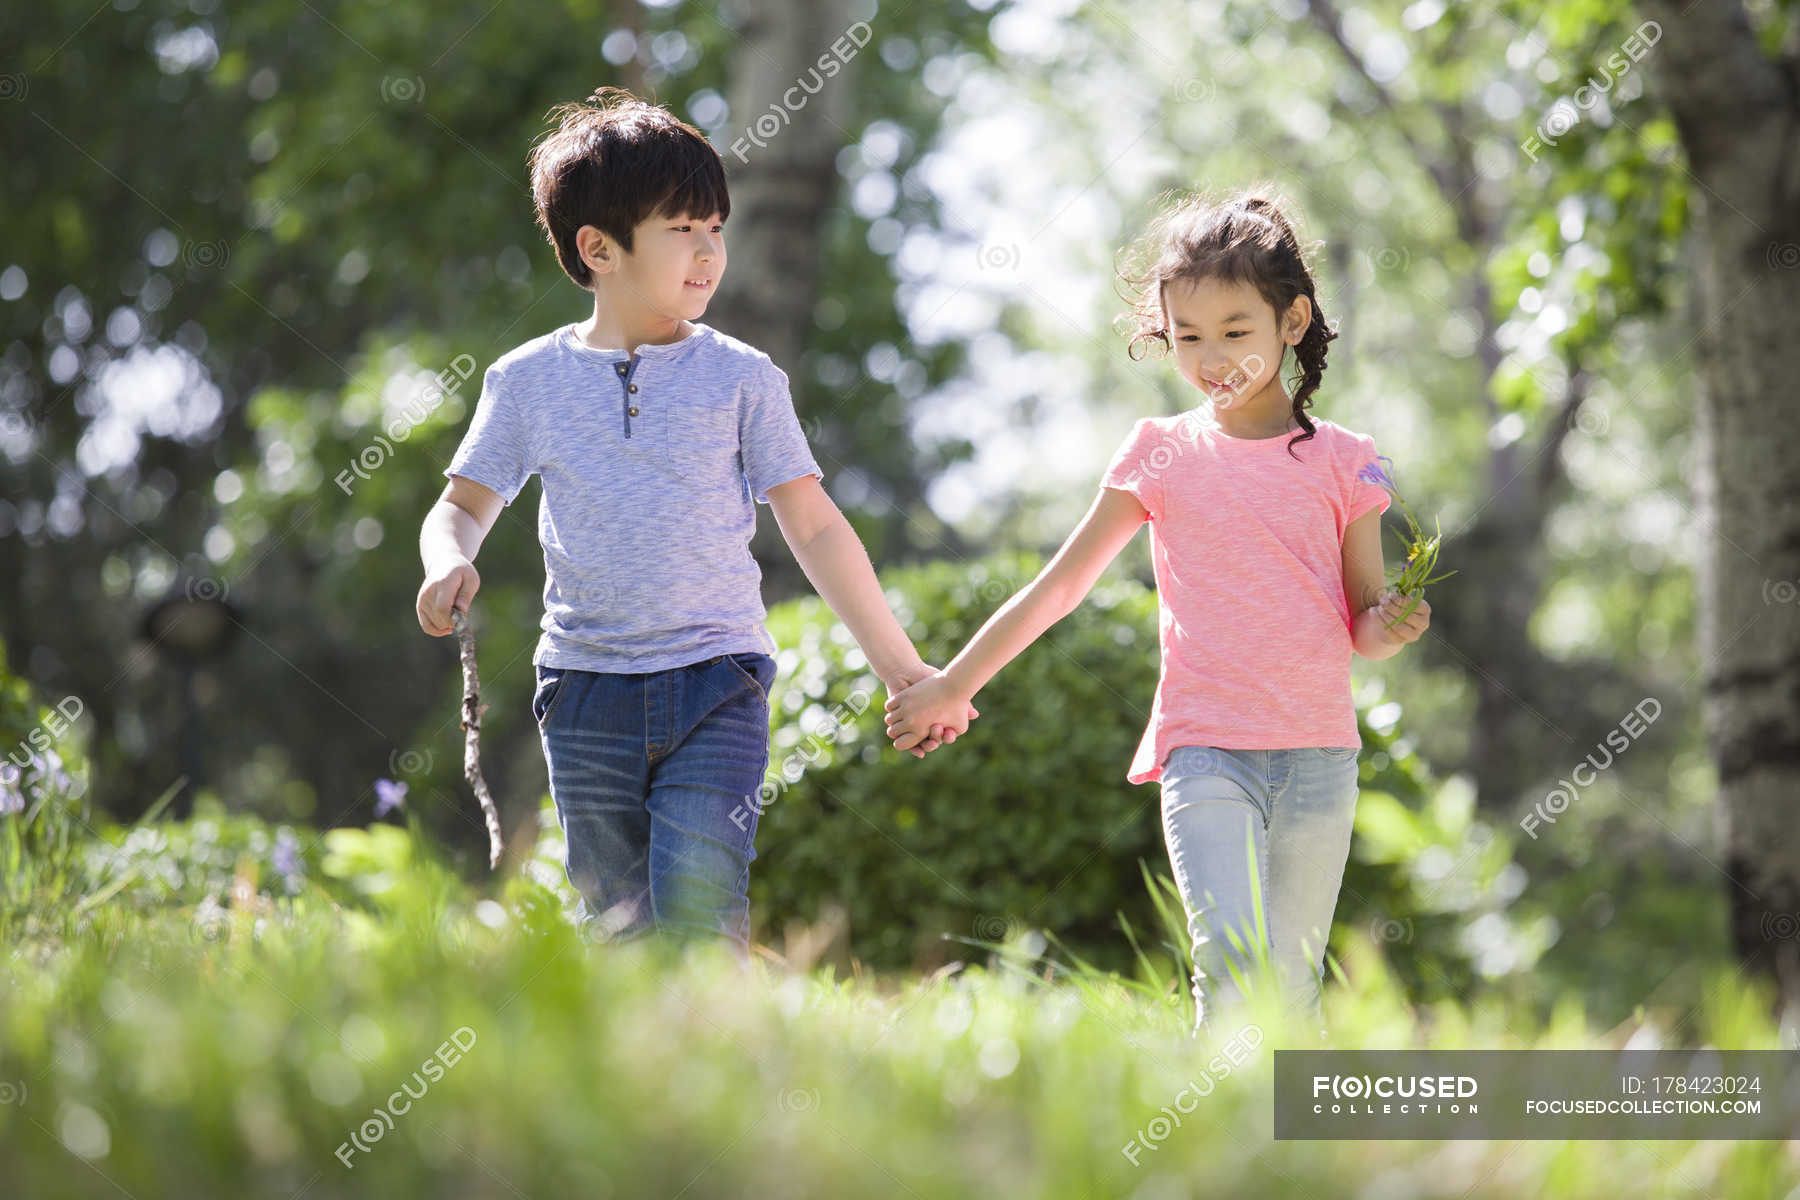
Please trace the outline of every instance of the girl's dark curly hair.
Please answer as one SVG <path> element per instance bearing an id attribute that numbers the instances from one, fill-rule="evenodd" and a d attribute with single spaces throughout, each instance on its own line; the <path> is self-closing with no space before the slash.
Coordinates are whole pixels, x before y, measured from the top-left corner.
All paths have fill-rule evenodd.
<path id="1" fill-rule="evenodd" d="M 1130 311 L 1120 319 L 1130 357 L 1137 361 L 1151 341 L 1160 341 L 1166 354 L 1172 347 L 1163 300 L 1164 287 L 1172 280 L 1216 280 L 1252 284 L 1268 302 L 1279 319 L 1301 294 L 1308 297 L 1312 316 L 1300 342 L 1294 347 L 1297 370 L 1291 412 L 1303 431 L 1288 441 L 1289 454 L 1297 443 L 1314 438 L 1316 428 L 1305 413 L 1323 377 L 1328 343 L 1339 335 L 1329 327 L 1319 306 L 1307 252 L 1296 235 L 1294 226 L 1272 195 L 1274 188 L 1260 185 L 1221 199 L 1198 193 L 1168 205 L 1152 222 L 1144 235 L 1124 251 L 1124 264 L 1117 269 Z"/>

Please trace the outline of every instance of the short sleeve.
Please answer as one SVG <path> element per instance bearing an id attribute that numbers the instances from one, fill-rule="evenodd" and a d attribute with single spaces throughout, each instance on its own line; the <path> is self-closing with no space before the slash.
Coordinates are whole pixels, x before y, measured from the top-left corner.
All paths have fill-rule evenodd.
<path id="1" fill-rule="evenodd" d="M 530 426 L 517 398 L 507 386 L 498 364 L 488 367 L 473 419 L 450 463 L 443 473 L 447 477 L 462 475 L 491 489 L 510 505 L 536 466 L 531 448 Z"/>
<path id="2" fill-rule="evenodd" d="M 772 361 L 765 358 L 744 389 L 745 401 L 740 414 L 740 444 L 744 474 L 755 502 L 768 504 L 767 489 L 809 474 L 824 478 L 809 448 L 791 398 L 788 376 Z"/>
<path id="3" fill-rule="evenodd" d="M 1100 486 L 1126 491 L 1136 497 L 1151 520 L 1160 520 L 1163 512 L 1162 475 L 1167 463 L 1158 464 L 1154 452 L 1161 439 L 1157 425 L 1148 417 L 1136 422 L 1127 436 L 1116 450 L 1102 477 Z"/>
<path id="4" fill-rule="evenodd" d="M 1372 510 L 1383 513 L 1390 505 L 1391 497 L 1388 489 L 1374 480 L 1373 476 L 1381 476 L 1391 479 L 1390 468 L 1392 463 L 1377 456 L 1375 441 L 1370 435 L 1353 435 L 1353 451 L 1348 457 L 1346 470 L 1348 491 L 1346 524 Z"/>

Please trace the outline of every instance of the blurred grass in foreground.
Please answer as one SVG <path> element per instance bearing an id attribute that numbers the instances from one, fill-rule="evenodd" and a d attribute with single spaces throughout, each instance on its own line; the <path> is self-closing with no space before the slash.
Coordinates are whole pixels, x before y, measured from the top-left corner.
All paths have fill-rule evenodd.
<path id="1" fill-rule="evenodd" d="M 35 874 L 40 891 L 4 893 L 8 956 L 0 996 L 0 1155 L 9 1196 L 306 1196 L 1048 1196 L 1306 1195 L 1613 1196 L 1628 1176 L 1660 1196 L 1784 1196 L 1796 1180 L 1794 1142 L 1272 1142 L 1271 1051 L 1313 1044 L 1260 1007 L 1216 1041 L 1193 1041 L 1175 930 L 1137 931 L 1146 950 L 1134 979 L 1047 962 L 1041 935 L 1027 931 L 996 953 L 976 947 L 931 977 L 837 975 L 761 958 L 745 973 L 715 949 L 588 945 L 570 928 L 553 843 L 487 898 L 461 885 L 415 830 L 389 825 L 330 831 L 271 875 L 264 859 L 281 834 L 211 817 L 88 838 L 85 861 L 123 886 L 67 864 Z M 1411 1010 L 1373 939 L 1353 940 L 1325 1008 L 1338 1047 L 1596 1047 L 1578 996 L 1567 994 L 1539 1028 L 1492 1000 Z M 1739 1048 L 1776 1047 L 1761 993 L 1719 976 L 1682 1028 L 1637 1037 Z M 200 902 L 154 902 L 144 881 L 201 869 L 154 863 L 174 844 L 231 882 Z M 1184 1087 L 1205 1097 L 1177 1126 L 1163 1124 Z M 99 903 L 61 891 L 78 880 Z M 18 821 L 0 832 L 20 852 Z"/>

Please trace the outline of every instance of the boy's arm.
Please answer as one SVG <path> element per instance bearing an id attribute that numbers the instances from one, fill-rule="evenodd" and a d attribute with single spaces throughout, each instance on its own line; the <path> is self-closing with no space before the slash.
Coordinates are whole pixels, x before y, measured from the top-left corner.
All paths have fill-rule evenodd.
<path id="1" fill-rule="evenodd" d="M 814 589 L 851 632 L 890 696 L 934 674 L 935 669 L 924 663 L 889 608 L 865 548 L 847 520 L 825 492 L 818 477 L 808 474 L 768 488 L 767 496 L 785 540 Z M 926 738 L 922 746 L 910 747 L 918 758 L 939 744 L 936 738 Z M 970 704 L 962 728 L 978 713 Z M 947 732 L 942 741 L 953 741 L 956 734 Z"/>
<path id="2" fill-rule="evenodd" d="M 1049 563 L 987 621 L 938 677 L 887 703 L 889 731 L 898 749 L 906 750 L 929 725 L 939 723 L 955 728 L 951 718 L 1003 667 L 1084 599 L 1098 578 L 1149 516 L 1137 497 L 1119 488 L 1102 487 L 1083 519 Z"/>
<path id="3" fill-rule="evenodd" d="M 806 475 L 769 488 L 766 493 L 778 524 L 799 565 L 822 599 L 849 629 L 883 683 L 917 680 L 930 673 L 888 606 L 865 548 L 849 523 L 824 490 L 817 476 Z"/>
<path id="4" fill-rule="evenodd" d="M 472 561 L 505 504 L 503 498 L 486 486 L 460 475 L 452 476 L 444 492 L 427 515 L 421 530 L 420 549 L 425 575 L 417 600 L 417 615 L 423 630 L 434 637 L 451 633 L 451 609 L 466 611 L 481 582 Z"/>

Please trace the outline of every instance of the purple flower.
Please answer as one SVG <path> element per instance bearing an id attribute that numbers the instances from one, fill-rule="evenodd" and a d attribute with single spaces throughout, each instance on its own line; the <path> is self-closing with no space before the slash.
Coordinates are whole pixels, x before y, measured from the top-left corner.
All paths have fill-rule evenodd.
<path id="1" fill-rule="evenodd" d="M 1376 461 L 1370 462 L 1359 470 L 1356 479 L 1378 485 L 1392 492 L 1398 493 L 1398 489 L 1393 477 L 1393 464 L 1391 458 L 1378 455 Z"/>
<path id="2" fill-rule="evenodd" d="M 26 762 L 20 763 L 9 755 L 8 761 L 0 765 L 0 814 L 9 814 L 23 812 L 29 804 L 25 779 L 26 768 L 32 769 L 34 776 L 34 788 L 41 796 L 46 764 L 41 756 L 32 752 L 27 752 Z"/>
<path id="3" fill-rule="evenodd" d="M 26 799 L 23 789 L 21 773 L 16 770 L 10 770 L 0 767 L 0 814 L 9 814 L 23 812 L 26 806 Z"/>
<path id="4" fill-rule="evenodd" d="M 54 749 L 46 750 L 42 761 L 44 777 L 60 795 L 74 795 L 76 786 L 75 781 L 69 773 L 61 756 Z"/>
<path id="5" fill-rule="evenodd" d="M 298 890 L 297 884 L 302 872 L 299 840 L 290 829 L 282 828 L 278 833 L 271 858 L 275 870 L 282 878 L 290 893 Z"/>
<path id="6" fill-rule="evenodd" d="M 396 782 L 384 778 L 376 781 L 375 786 L 377 796 L 374 813 L 377 818 L 383 817 L 402 806 L 409 786 L 404 782 Z"/>

